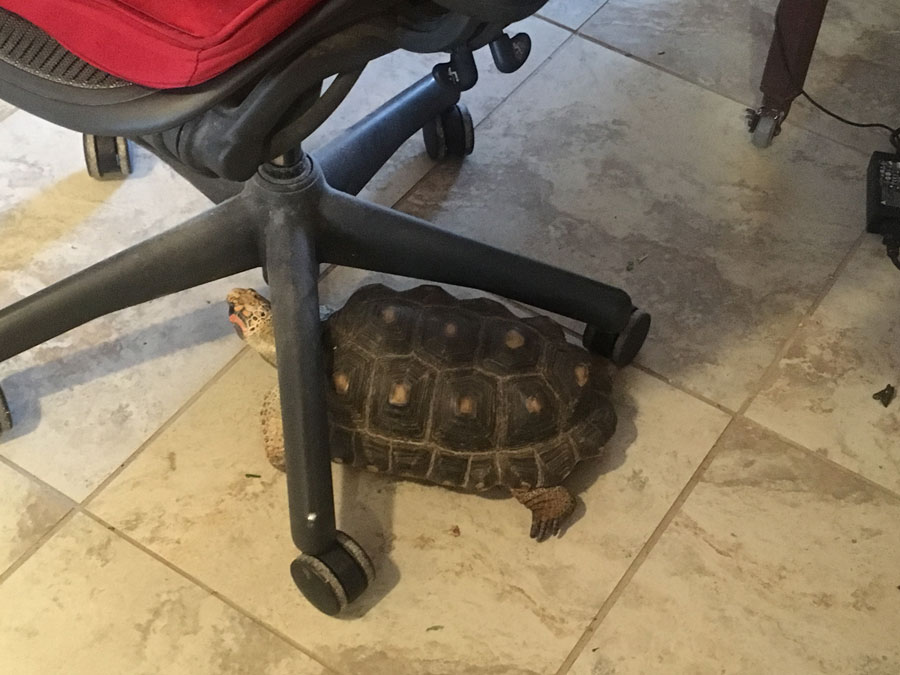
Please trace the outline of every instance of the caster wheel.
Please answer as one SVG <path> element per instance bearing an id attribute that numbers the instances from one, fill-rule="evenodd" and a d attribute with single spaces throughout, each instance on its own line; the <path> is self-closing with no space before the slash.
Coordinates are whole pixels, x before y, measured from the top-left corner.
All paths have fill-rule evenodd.
<path id="1" fill-rule="evenodd" d="M 84 153 L 87 170 L 90 176 L 98 180 L 113 180 L 125 178 L 132 172 L 130 153 L 127 140 L 121 137 L 96 136 L 84 133 L 83 140 Z"/>
<path id="2" fill-rule="evenodd" d="M 423 129 L 424 139 L 427 153 L 433 160 L 441 160 L 449 156 L 459 158 L 472 154 L 475 140 L 474 125 L 471 115 L 467 107 L 462 104 L 457 104 L 447 110 L 427 124 Z"/>
<path id="3" fill-rule="evenodd" d="M 644 343 L 649 332 L 652 316 L 643 310 L 635 309 L 624 329 L 619 334 L 604 333 L 591 326 L 587 327 L 583 336 L 583 344 L 585 348 L 592 352 L 608 358 L 616 367 L 624 367 L 630 364 L 638 354 Z"/>
<path id="4" fill-rule="evenodd" d="M 352 538 L 338 531 L 335 545 L 329 550 L 317 556 L 312 556 L 304 554 L 295 559 L 291 566 L 291 573 L 297 587 L 312 605 L 325 614 L 335 616 L 360 596 L 375 579 L 374 567 L 363 549 Z"/>
<path id="5" fill-rule="evenodd" d="M 12 429 L 13 425 L 11 413 L 6 398 L 1 388 L 0 391 L 0 436 Z"/>
<path id="6" fill-rule="evenodd" d="M 752 141 L 753 145 L 761 149 L 770 147 L 774 138 L 780 131 L 780 121 L 778 117 L 767 113 L 763 113 L 758 116 L 752 129 Z"/>

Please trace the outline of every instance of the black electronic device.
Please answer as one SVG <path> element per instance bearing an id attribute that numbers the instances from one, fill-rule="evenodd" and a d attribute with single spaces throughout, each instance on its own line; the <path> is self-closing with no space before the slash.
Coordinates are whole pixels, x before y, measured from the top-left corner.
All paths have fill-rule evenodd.
<path id="1" fill-rule="evenodd" d="M 883 236 L 889 258 L 900 269 L 900 153 L 874 152 L 871 158 L 868 170 L 867 193 L 867 213 L 866 217 L 867 231 Z"/>

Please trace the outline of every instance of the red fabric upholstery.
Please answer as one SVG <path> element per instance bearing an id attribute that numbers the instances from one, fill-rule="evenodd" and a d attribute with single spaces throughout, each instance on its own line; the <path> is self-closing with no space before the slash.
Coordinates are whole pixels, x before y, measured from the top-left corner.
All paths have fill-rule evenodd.
<path id="1" fill-rule="evenodd" d="M 0 0 L 0 6 L 21 16 L 43 29 L 70 51 L 100 69 L 127 80 L 155 88 L 172 88 L 194 85 L 218 75 L 247 57 L 275 38 L 323 0 Z"/>

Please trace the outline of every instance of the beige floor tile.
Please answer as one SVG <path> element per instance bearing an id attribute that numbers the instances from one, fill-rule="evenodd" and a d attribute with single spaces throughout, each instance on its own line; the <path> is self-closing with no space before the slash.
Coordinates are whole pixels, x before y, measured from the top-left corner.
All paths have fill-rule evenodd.
<path id="1" fill-rule="evenodd" d="M 767 385 L 748 411 L 750 417 L 807 447 L 900 493 L 900 401 L 894 401 L 887 409 L 871 397 L 889 384 L 900 388 L 900 316 L 896 310 L 900 303 L 900 275 L 887 259 L 878 236 L 865 241 L 814 315 L 803 325 L 798 336 L 780 362 L 771 382 Z"/>
<path id="2" fill-rule="evenodd" d="M 0 650 L 6 671 L 18 675 L 62 673 L 69 675 L 117 675 L 121 673 L 179 675 L 322 674 L 330 672 L 289 644 L 83 515 L 76 516 L 0 587 Z"/>
<path id="3" fill-rule="evenodd" d="M 5 464 L 0 463 L 0 575 L 55 525 L 69 510 L 71 505 L 54 492 L 39 484 Z"/>
<path id="4" fill-rule="evenodd" d="M 626 288 L 654 317 L 654 327 L 639 360 L 652 369 L 733 409 L 740 406 L 860 233 L 864 220 L 862 175 L 867 161 L 863 155 L 805 132 L 793 133 L 764 157 L 745 142 L 739 105 L 576 37 L 479 129 L 479 150 L 460 167 L 448 163 L 437 168 L 399 206 L 441 226 Z"/>
<path id="5" fill-rule="evenodd" d="M 539 15 L 572 29 L 576 29 L 580 26 L 596 12 L 608 3 L 608 0 L 551 0 L 540 10 Z"/>
<path id="6" fill-rule="evenodd" d="M 500 76 L 483 50 L 481 85 L 463 96 L 480 125 L 473 158 L 432 168 L 419 137 L 410 140 L 362 195 L 388 205 L 414 189 L 401 207 L 450 229 L 626 287 L 656 321 L 640 362 L 677 383 L 735 409 L 745 400 L 862 229 L 865 155 L 801 130 L 803 126 L 864 151 L 884 144 L 879 134 L 845 130 L 798 105 L 775 147 L 763 154 L 749 146 L 740 103 L 754 103 L 776 0 L 710 5 L 711 0 L 551 0 L 541 13 L 573 29 L 586 21 L 591 36 L 732 99 L 725 98 L 602 48 L 538 18 L 510 28 L 532 34 L 535 55 L 516 76 Z M 728 416 L 639 371 L 626 368 L 616 381 L 620 427 L 605 459 L 580 466 L 567 483 L 580 497 L 573 523 L 561 538 L 539 545 L 527 539 L 528 512 L 504 495 L 473 496 L 335 467 L 338 521 L 374 558 L 380 580 L 345 619 L 321 617 L 298 595 L 287 570 L 292 558 L 284 480 L 264 459 L 256 411 L 275 372 L 246 352 L 86 507 L 346 675 L 504 675 L 554 673 L 728 423 Z M 900 668 L 896 644 L 900 498 L 777 439 L 773 433 L 744 420 L 728 429 L 711 466 L 578 660 L 572 673 L 862 673 L 894 675 Z M 76 515 L 0 586 L 0 671 L 9 662 L 20 673 L 330 673 L 271 632 L 85 516 Z M 18 428 L 0 442 L 0 452 L 74 499 L 83 499 L 241 348 L 224 317 L 221 298 L 232 285 L 260 285 L 258 272 L 107 317 L 0 366 L 0 381 L 10 398 Z M 138 150 L 136 177 L 121 184 L 95 183 L 83 174 L 79 137 L 1 105 L 0 167 L 0 307 L 207 207 L 207 201 L 158 162 Z M 756 421 L 893 490 L 900 490 L 897 403 L 885 410 L 870 395 L 896 377 L 896 275 L 873 238 L 857 253 L 747 413 Z M 832 0 L 808 87 L 841 112 L 892 120 L 900 101 L 884 83 L 896 78 L 896 9 L 888 0 L 852 5 Z M 67 500 L 0 462 L 0 574 L 67 512 Z M 369 66 L 352 95 L 307 145 L 311 150 L 431 69 L 436 57 L 396 53 Z M 322 282 L 322 302 L 335 306 L 373 276 L 339 268 Z"/>
<path id="7" fill-rule="evenodd" d="M 605 461 L 582 464 L 568 483 L 581 495 L 576 519 L 563 537 L 539 545 L 528 539 L 529 514 L 513 500 L 471 495 L 335 467 L 339 524 L 369 550 L 380 573 L 377 584 L 344 621 L 319 616 L 297 593 L 287 572 L 294 550 L 289 538 L 284 476 L 268 466 L 263 455 L 257 412 L 262 394 L 274 384 L 275 371 L 249 352 L 88 505 L 90 509 L 248 610 L 287 633 L 327 663 L 347 672 L 437 675 L 455 673 L 546 673 L 561 661 L 728 422 L 725 415 L 637 371 L 626 370 L 618 384 L 619 429 Z"/>
<path id="8" fill-rule="evenodd" d="M 8 117 L 15 112 L 16 112 L 17 108 L 3 101 L 0 101 L 0 121 L 1 121 Z"/>
<path id="9" fill-rule="evenodd" d="M 900 620 L 900 573 L 896 562 L 900 544 L 900 498 L 786 443 L 751 423 L 738 423 L 725 433 L 715 460 L 598 630 L 571 671 L 575 675 L 617 675 L 653 673 L 782 673 L 820 675 L 858 673 L 885 675 L 900 672 L 900 649 L 896 636 Z"/>
<path id="10" fill-rule="evenodd" d="M 760 101 L 759 86 L 774 28 L 775 0 L 612 0 L 590 20 L 582 32 L 603 42 L 755 108 Z M 900 77 L 900 64 L 896 58 L 900 45 L 900 7 L 892 0 L 878 0 L 862 3 L 847 0 L 830 1 L 805 87 L 815 99 L 843 116 L 862 122 L 884 122 L 894 127 L 899 126 L 900 94 L 892 84 Z M 852 129 L 826 117 L 801 99 L 792 112 L 788 122 L 820 132 L 864 150 L 884 149 L 887 144 L 885 132 Z M 795 131 L 789 125 L 780 141 Z"/>
<path id="11" fill-rule="evenodd" d="M 219 321 L 222 296 L 237 281 L 227 280 L 97 320 L 0 365 L 0 377 L 17 426 L 0 444 L 0 453 L 73 498 L 79 501 L 124 460 L 237 352 L 230 329 Z M 0 305 L 5 306 L 103 258 L 170 227 L 208 207 L 208 201 L 159 162 L 139 152 L 136 159 L 137 175 L 122 183 L 95 182 L 84 173 L 80 136 L 19 112 L 0 124 L 0 145 L 7 150 L 0 158 L 0 234 L 4 243 L 0 255 Z M 259 273 L 240 276 L 243 284 L 258 280 Z"/>

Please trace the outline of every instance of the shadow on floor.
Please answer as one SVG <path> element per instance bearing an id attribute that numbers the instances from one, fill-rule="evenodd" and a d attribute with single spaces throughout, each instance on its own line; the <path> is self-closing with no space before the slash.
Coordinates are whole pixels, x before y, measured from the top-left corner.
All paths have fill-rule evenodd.
<path id="1" fill-rule="evenodd" d="M 99 344 L 12 372 L 3 379 L 2 386 L 11 408 L 15 425 L 9 438 L 26 435 L 37 427 L 41 419 L 40 400 L 44 397 L 64 391 L 71 391 L 88 382 L 176 352 L 220 339 L 230 331 L 222 303 L 213 302 L 192 312 L 176 316 L 130 333 L 119 334 Z M 51 344 L 34 348 L 35 356 L 41 359 L 41 351 L 46 350 L 51 355 L 55 349 Z M 235 352 L 240 347 L 235 337 Z"/>

